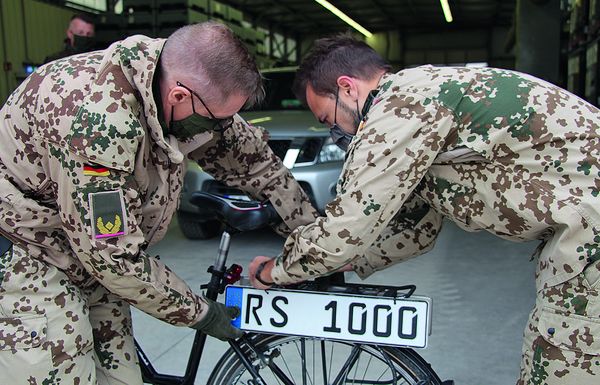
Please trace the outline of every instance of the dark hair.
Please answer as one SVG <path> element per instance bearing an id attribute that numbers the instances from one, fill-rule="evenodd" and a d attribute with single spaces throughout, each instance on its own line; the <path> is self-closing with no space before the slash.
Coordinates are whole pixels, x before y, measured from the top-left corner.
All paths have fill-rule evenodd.
<path id="1" fill-rule="evenodd" d="M 86 23 L 94 25 L 95 23 L 94 19 L 90 15 L 82 13 L 78 13 L 73 15 L 70 20 L 72 21 L 76 19 L 78 19 Z"/>
<path id="2" fill-rule="evenodd" d="M 315 93 L 320 95 L 335 94 L 337 87 L 337 80 L 339 76 L 345 75 L 364 80 L 371 79 L 379 70 L 390 71 L 391 67 L 376 51 L 364 42 L 353 37 L 348 33 L 316 40 L 313 46 L 303 60 L 296 74 L 293 90 L 299 100 L 306 104 L 306 89 L 309 82 Z"/>

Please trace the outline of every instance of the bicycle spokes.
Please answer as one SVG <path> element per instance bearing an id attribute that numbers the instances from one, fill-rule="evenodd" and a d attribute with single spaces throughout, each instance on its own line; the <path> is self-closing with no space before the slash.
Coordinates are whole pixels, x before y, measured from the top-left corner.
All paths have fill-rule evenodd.
<path id="1" fill-rule="evenodd" d="M 268 384 L 321 385 L 343 385 L 354 384 L 358 385 L 415 384 L 419 382 L 411 380 L 412 374 L 405 370 L 398 364 L 396 359 L 388 354 L 389 349 L 319 339 L 298 337 L 281 337 L 281 341 L 275 345 L 266 347 L 262 346 L 257 348 L 261 353 L 263 362 L 256 356 L 254 367 Z M 241 372 L 228 384 L 253 385 L 254 383 L 249 374 Z"/>

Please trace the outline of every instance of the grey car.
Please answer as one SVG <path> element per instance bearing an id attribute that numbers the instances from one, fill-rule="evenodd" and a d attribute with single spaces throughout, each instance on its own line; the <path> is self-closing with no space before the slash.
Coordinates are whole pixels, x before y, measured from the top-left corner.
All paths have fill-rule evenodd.
<path id="1" fill-rule="evenodd" d="M 275 153 L 291 171 L 318 210 L 323 212 L 325 205 L 335 197 L 336 184 L 343 165 L 345 153 L 332 142 L 329 135 L 329 129 L 318 122 L 309 110 L 303 107 L 290 90 L 294 75 L 294 68 L 279 69 L 263 71 L 266 88 L 266 101 L 257 109 L 239 114 L 249 123 L 266 128 L 270 134 L 269 145 Z M 208 212 L 190 203 L 190 197 L 193 192 L 200 191 L 241 199 L 250 199 L 241 191 L 227 186 L 215 180 L 195 163 L 190 162 L 187 174 L 185 176 L 180 206 L 178 210 L 178 221 L 183 234 L 189 239 L 207 239 L 215 236 L 223 229 L 218 221 Z"/>

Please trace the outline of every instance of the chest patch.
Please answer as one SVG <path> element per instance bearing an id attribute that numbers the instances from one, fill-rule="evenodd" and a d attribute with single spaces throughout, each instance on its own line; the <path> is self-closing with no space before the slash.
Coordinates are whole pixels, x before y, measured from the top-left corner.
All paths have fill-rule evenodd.
<path id="1" fill-rule="evenodd" d="M 89 193 L 89 199 L 91 211 L 93 237 L 97 239 L 121 236 L 125 234 L 126 222 L 127 224 L 125 213 L 122 192 L 121 190 L 116 190 L 112 191 L 108 191 Z"/>

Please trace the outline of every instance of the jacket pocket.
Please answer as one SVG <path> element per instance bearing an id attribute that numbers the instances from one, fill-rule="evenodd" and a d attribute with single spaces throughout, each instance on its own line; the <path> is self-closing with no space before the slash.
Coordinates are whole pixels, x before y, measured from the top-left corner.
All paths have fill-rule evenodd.
<path id="1" fill-rule="evenodd" d="M 37 237 L 37 234 L 46 231 L 50 233 L 55 229 L 61 227 L 60 217 L 56 209 L 44 206 L 32 199 L 27 198 L 23 192 L 16 186 L 8 180 L 0 177 L 0 190 L 3 194 L 0 198 L 0 212 L 2 212 L 2 216 L 0 220 L 0 226 L 7 235 L 18 233 L 17 238 L 21 239 L 25 243 L 34 245 L 44 247 Z"/>
<path id="2" fill-rule="evenodd" d="M 596 318 L 573 314 L 566 315 L 557 310 L 548 307 L 544 307 L 541 314 L 538 329 L 540 333 L 546 341 L 559 348 L 596 356 L 600 355 L 600 318 Z"/>
<path id="3" fill-rule="evenodd" d="M 586 268 L 583 272 L 585 278 L 590 288 L 599 292 L 600 288 L 600 260 L 599 260 L 592 263 L 588 266 Z"/>
<path id="4" fill-rule="evenodd" d="M 46 341 L 47 335 L 47 320 L 45 316 L 35 315 L 23 315 L 18 317 L 0 318 L 0 351 L 11 350 L 15 353 L 19 350 L 35 348 L 40 347 Z"/>

